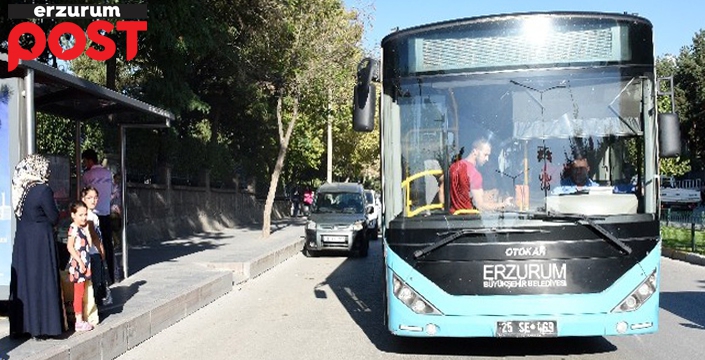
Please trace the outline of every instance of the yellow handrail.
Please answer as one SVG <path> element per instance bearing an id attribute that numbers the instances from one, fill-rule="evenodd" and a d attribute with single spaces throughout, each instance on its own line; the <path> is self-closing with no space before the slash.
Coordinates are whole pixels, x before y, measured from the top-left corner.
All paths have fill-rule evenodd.
<path id="1" fill-rule="evenodd" d="M 433 169 L 417 173 L 409 177 L 405 180 L 402 183 L 402 187 L 406 187 L 408 188 L 411 182 L 421 177 L 428 175 L 441 175 L 443 174 L 442 170 L 438 169 Z"/>
<path id="2" fill-rule="evenodd" d="M 458 209 L 452 214 L 455 215 L 474 214 L 478 214 L 480 213 L 479 210 L 475 209 Z"/>
<path id="3" fill-rule="evenodd" d="M 411 209 L 412 203 L 410 196 L 410 183 L 426 175 L 441 175 L 443 174 L 442 170 L 435 169 L 433 170 L 428 170 L 414 174 L 406 179 L 401 184 L 404 189 L 405 187 L 405 212 L 407 217 L 413 217 L 427 210 L 444 209 L 444 204 L 442 203 L 427 204 L 414 210 Z M 452 215 L 480 214 L 480 211 L 476 209 L 458 209 Z"/>
<path id="4" fill-rule="evenodd" d="M 405 212 L 408 217 L 412 217 L 422 212 L 427 210 L 438 209 L 443 209 L 443 203 L 431 204 L 425 205 L 414 210 L 411 210 L 412 203 L 410 197 L 410 186 L 411 182 L 422 177 L 429 175 L 442 175 L 443 171 L 439 169 L 433 169 L 420 172 L 413 175 L 404 180 L 401 184 L 403 189 L 405 187 Z"/>

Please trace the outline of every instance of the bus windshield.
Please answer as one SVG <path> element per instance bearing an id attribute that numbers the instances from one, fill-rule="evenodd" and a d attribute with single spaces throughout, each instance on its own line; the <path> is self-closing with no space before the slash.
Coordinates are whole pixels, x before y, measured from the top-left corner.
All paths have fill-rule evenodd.
<path id="1" fill-rule="evenodd" d="M 385 88 L 388 124 L 399 124 L 401 174 L 398 198 L 408 198 L 401 216 L 453 212 L 445 203 L 452 200 L 443 190 L 449 182 L 445 181 L 454 162 L 467 160 L 478 140 L 485 140 L 491 146 L 486 162 L 474 164 L 480 173 L 486 203 L 497 203 L 511 197 L 512 209 L 520 211 L 551 211 L 563 213 L 606 214 L 632 214 L 640 211 L 636 179 L 641 178 L 643 143 L 642 106 L 651 96 L 652 80 L 620 69 L 550 70 L 526 73 L 518 72 L 478 76 L 468 75 L 442 75 L 407 77 L 391 88 Z M 579 164 L 583 169 L 583 180 L 588 186 L 575 186 L 574 170 Z"/>

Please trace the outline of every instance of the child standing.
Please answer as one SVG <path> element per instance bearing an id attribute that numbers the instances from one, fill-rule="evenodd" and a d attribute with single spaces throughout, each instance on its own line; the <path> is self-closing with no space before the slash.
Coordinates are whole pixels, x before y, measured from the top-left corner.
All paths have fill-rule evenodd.
<path id="1" fill-rule="evenodd" d="M 85 186 L 81 192 L 81 199 L 86 205 L 88 209 L 88 213 L 87 218 L 92 237 L 93 243 L 89 250 L 89 255 L 92 271 L 92 278 L 94 293 L 94 297 L 99 305 L 108 305 L 105 303 L 113 300 L 107 301 L 107 290 L 105 286 L 105 274 L 103 274 L 103 266 L 105 259 L 105 252 L 103 244 L 102 234 L 100 230 L 99 219 L 95 211 L 98 202 L 99 194 L 96 188 L 92 186 Z"/>
<path id="2" fill-rule="evenodd" d="M 69 264 L 69 279 L 74 285 L 74 290 L 73 305 L 76 319 L 75 326 L 75 331 L 88 331 L 93 329 L 92 325 L 84 320 L 83 315 L 83 300 L 85 289 L 85 281 L 91 279 L 91 270 L 88 252 L 92 245 L 91 232 L 89 228 L 88 217 L 88 209 L 86 205 L 83 201 L 72 202 L 69 209 L 71 213 L 72 223 L 69 228 L 67 247 L 71 257 Z"/>

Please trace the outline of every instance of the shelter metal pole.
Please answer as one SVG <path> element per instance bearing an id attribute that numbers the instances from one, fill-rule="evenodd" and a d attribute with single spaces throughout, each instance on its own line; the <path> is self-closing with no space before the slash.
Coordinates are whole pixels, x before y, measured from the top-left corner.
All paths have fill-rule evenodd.
<path id="1" fill-rule="evenodd" d="M 121 204 L 120 204 L 122 213 L 121 220 L 122 264 L 123 262 L 123 277 L 125 280 L 128 276 L 128 249 L 126 233 L 127 216 L 126 197 L 127 196 L 126 189 L 126 128 L 124 125 L 120 125 L 120 148 L 121 154 L 120 158 L 121 163 L 120 165 L 121 181 L 120 185 L 121 191 Z"/>
<path id="2" fill-rule="evenodd" d="M 75 170 L 76 178 L 76 199 L 81 199 L 82 175 L 81 141 L 81 121 L 77 120 L 75 128 L 75 138 L 74 142 L 75 152 L 75 162 L 76 166 Z"/>
<path id="3" fill-rule="evenodd" d="M 25 78 L 24 76 L 25 97 L 26 125 L 27 149 L 27 154 L 34 154 L 36 151 L 36 136 L 35 131 L 36 127 L 34 110 L 34 70 L 28 68 Z"/>

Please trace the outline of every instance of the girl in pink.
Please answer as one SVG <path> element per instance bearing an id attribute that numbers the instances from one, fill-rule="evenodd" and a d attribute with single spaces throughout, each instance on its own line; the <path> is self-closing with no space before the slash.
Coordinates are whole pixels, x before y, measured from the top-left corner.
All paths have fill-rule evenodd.
<path id="1" fill-rule="evenodd" d="M 85 281 L 91 279 L 91 270 L 89 258 L 89 249 L 93 246 L 90 228 L 88 220 L 88 206 L 82 201 L 76 201 L 70 205 L 71 217 L 73 221 L 69 228 L 67 248 L 71 256 L 69 264 L 69 280 L 74 283 L 74 292 L 73 305 L 76 319 L 75 326 L 75 331 L 88 331 L 93 329 L 92 325 L 84 320 L 83 315 L 83 299 L 85 291 Z"/>

